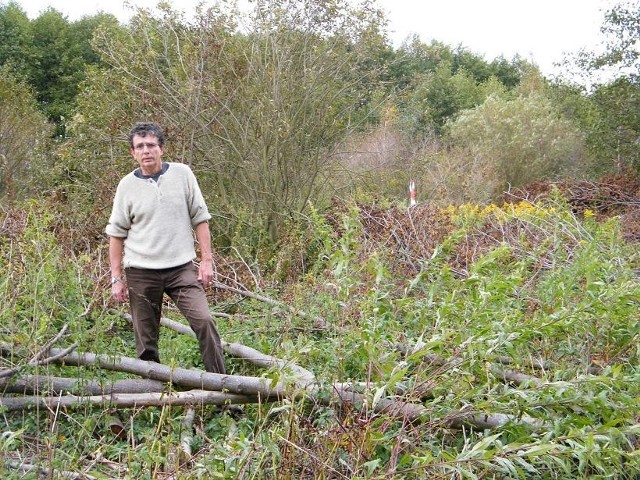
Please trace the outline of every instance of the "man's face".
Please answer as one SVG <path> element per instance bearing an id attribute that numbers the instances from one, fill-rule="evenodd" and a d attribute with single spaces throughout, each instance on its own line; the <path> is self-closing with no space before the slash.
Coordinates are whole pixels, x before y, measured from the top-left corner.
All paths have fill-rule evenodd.
<path id="1" fill-rule="evenodd" d="M 153 135 L 139 136 L 141 135 L 135 135 L 132 142 L 133 146 L 130 150 L 131 154 L 138 163 L 143 174 L 146 175 L 152 175 L 161 171 L 162 167 L 162 161 L 163 149 L 158 143 L 158 139 Z"/>

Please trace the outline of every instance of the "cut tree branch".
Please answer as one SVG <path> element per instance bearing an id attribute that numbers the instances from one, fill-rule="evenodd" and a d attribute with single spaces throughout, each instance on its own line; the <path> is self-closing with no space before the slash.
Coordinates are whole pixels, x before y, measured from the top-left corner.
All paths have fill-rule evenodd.
<path id="1" fill-rule="evenodd" d="M 315 374 L 297 365 L 275 357 L 265 354 L 245 345 L 237 343 L 230 343 L 223 340 L 222 342 L 223 350 L 234 357 L 246 360 L 259 367 L 266 368 L 274 368 L 287 369 L 298 379 L 297 384 L 302 388 L 307 388 L 316 382 Z M 189 326 L 162 316 L 160 324 L 175 331 L 195 338 L 195 334 Z M 120 314 L 123 318 L 132 323 L 131 315 L 127 314 Z"/>
<path id="2" fill-rule="evenodd" d="M 274 383 L 268 378 L 221 374 L 170 366 L 148 361 L 119 356 L 99 355 L 91 353 L 80 353 L 74 352 L 57 361 L 66 365 L 83 366 L 97 366 L 105 369 L 135 374 L 147 378 L 171 383 L 185 387 L 232 393 L 244 395 L 260 395 L 264 398 L 276 396 L 280 397 L 285 395 L 288 386 L 280 382 Z M 50 350 L 55 354 L 58 349 Z"/>
<path id="3" fill-rule="evenodd" d="M 214 405 L 257 403 L 260 396 L 253 396 L 224 393 L 219 391 L 192 390 L 183 392 L 127 394 L 121 394 L 86 396 L 65 395 L 61 396 L 48 396 L 0 397 L 0 405 L 8 411 L 22 410 L 39 407 L 54 410 L 61 408 L 71 408 L 90 405 L 106 408 L 130 408 L 173 405 L 177 406 Z"/>
<path id="4" fill-rule="evenodd" d="M 77 395 L 108 395 L 118 393 L 164 392 L 168 388 L 167 384 L 160 381 L 148 379 L 127 379 L 105 382 L 84 379 L 35 375 L 29 375 L 11 379 L 0 379 L 0 392 L 15 394 L 24 394 L 29 395 L 47 393 L 55 395 L 66 393 Z"/>
<path id="5" fill-rule="evenodd" d="M 188 392 L 116 393 L 113 388 L 107 395 L 97 384 L 87 385 L 89 390 L 100 394 L 87 396 L 64 395 L 45 397 L 0 398 L 0 404 L 9 410 L 29 408 L 38 405 L 50 408 L 69 407 L 88 403 L 121 407 L 173 405 L 248 403 L 281 398 L 285 396 L 302 398 L 306 394 L 306 399 L 325 404 L 336 403 L 358 405 L 362 408 L 370 408 L 373 412 L 406 419 L 412 422 L 423 421 L 428 411 L 422 404 L 407 402 L 399 399 L 381 398 L 369 405 L 368 400 L 371 396 L 354 390 L 353 385 L 336 383 L 328 396 L 317 388 L 314 374 L 305 369 L 239 344 L 223 343 L 225 351 L 264 367 L 288 368 L 294 372 L 298 381 L 293 389 L 282 383 L 269 384 L 266 378 L 222 375 L 192 369 L 172 368 L 168 366 L 126 357 L 117 357 L 87 353 L 69 353 L 67 349 L 51 349 L 49 353 L 61 363 L 71 365 L 98 366 L 106 369 L 136 374 L 154 382 L 148 385 L 152 388 L 162 388 L 162 382 L 169 382 L 178 387 L 187 387 L 193 389 Z M 542 423 L 530 417 L 516 417 L 512 415 L 460 412 L 444 420 L 448 428 L 461 428 L 466 425 L 481 428 L 497 428 L 509 422 L 539 427 Z M 494 373 L 511 382 L 535 382 L 536 378 L 513 372 L 494 369 Z M 446 360 L 434 355 L 425 355 L 424 359 L 441 368 L 461 363 L 459 358 Z M 194 337 L 192 330 L 184 324 L 163 318 L 161 324 L 180 332 Z M 127 388 L 135 388 L 135 384 L 128 384 Z M 125 384 L 120 384 L 117 388 L 124 388 Z M 8 347 L 3 344 L 0 349 Z"/>
<path id="6" fill-rule="evenodd" d="M 55 336 L 44 345 L 27 363 L 28 366 L 48 363 L 56 359 L 46 358 L 41 360 L 44 355 L 48 353 L 50 348 L 65 334 L 70 324 L 66 323 Z M 25 367 L 21 365 L 13 368 L 0 371 L 0 378 L 10 377 L 16 374 Z M 76 344 L 71 345 L 68 349 L 73 350 Z"/>

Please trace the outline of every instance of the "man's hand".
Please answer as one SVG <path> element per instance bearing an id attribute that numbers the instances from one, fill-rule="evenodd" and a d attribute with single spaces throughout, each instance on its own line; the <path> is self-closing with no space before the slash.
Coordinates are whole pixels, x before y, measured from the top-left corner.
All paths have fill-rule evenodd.
<path id="1" fill-rule="evenodd" d="M 123 303 L 127 301 L 128 297 L 128 290 L 125 280 L 121 279 L 112 284 L 111 291 L 111 295 L 114 300 L 119 303 Z"/>
<path id="2" fill-rule="evenodd" d="M 206 288 L 212 282 L 214 278 L 213 257 L 211 251 L 211 238 L 208 224 L 206 221 L 198 224 L 195 228 L 195 234 L 197 243 L 200 245 L 201 253 L 201 260 L 198 269 L 198 279 Z"/>
<path id="3" fill-rule="evenodd" d="M 121 264 L 123 255 L 124 245 L 124 238 L 110 236 L 109 243 L 109 255 L 110 267 L 112 278 L 111 286 L 112 288 L 111 295 L 114 300 L 119 303 L 124 303 L 128 298 L 128 289 L 122 274 Z"/>
<path id="4" fill-rule="evenodd" d="M 202 258 L 198 268 L 198 279 L 206 288 L 213 280 L 214 276 L 213 261 L 209 258 Z"/>

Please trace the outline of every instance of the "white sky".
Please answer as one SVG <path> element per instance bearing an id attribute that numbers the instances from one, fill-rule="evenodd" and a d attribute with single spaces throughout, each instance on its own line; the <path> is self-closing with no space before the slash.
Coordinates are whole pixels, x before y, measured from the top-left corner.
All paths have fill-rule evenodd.
<path id="1" fill-rule="evenodd" d="M 490 61 L 501 55 L 508 59 L 517 54 L 539 66 L 545 76 L 558 73 L 553 64 L 561 61 L 567 53 L 574 53 L 583 48 L 593 51 L 602 40 L 599 30 L 604 17 L 604 12 L 620 2 L 616 0 L 377 0 L 379 6 L 386 12 L 390 22 L 389 28 L 394 44 L 398 45 L 410 35 L 416 34 L 426 43 L 436 40 L 454 47 L 460 45 Z M 127 21 L 132 11 L 131 6 L 154 7 L 158 0 L 17 0 L 31 19 L 50 6 L 63 13 L 72 21 L 84 15 L 92 15 L 100 11 L 112 13 L 122 21 Z M 174 8 L 189 13 L 197 3 L 210 4 L 216 0 L 168 0 Z M 0 0 L 3 5 L 10 0 Z"/>

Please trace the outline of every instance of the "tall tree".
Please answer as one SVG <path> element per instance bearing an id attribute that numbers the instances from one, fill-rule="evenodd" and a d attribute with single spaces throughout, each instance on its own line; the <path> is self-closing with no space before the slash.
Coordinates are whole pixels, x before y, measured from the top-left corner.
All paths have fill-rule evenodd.
<path id="1" fill-rule="evenodd" d="M 505 89 L 493 77 L 484 83 L 479 83 L 464 69 L 452 74 L 452 66 L 447 62 L 443 62 L 431 73 L 416 76 L 413 80 L 414 84 L 408 89 L 402 97 L 402 128 L 413 137 L 422 137 L 431 132 L 438 136 L 442 135 L 448 122 L 453 121 L 462 110 L 470 109 L 482 103 L 490 92 Z"/>
<path id="2" fill-rule="evenodd" d="M 220 214 L 212 221 L 216 231 L 229 242 L 236 233 L 244 228 L 273 242 L 278 239 L 280 229 L 287 220 L 305 211 L 309 201 L 318 202 L 332 166 L 330 156 L 332 150 L 356 125 L 354 121 L 369 100 L 371 83 L 365 81 L 370 73 L 360 68 L 371 32 L 379 18 L 377 11 L 364 3 L 359 10 L 333 0 L 317 1 L 270 0 L 257 2 L 248 20 L 247 33 L 239 34 L 233 21 L 234 15 L 220 6 L 203 11 L 190 23 L 167 7 L 159 18 L 143 11 L 131 21 L 128 32 L 117 35 L 105 32 L 96 44 L 117 78 L 117 83 L 91 82 L 92 97 L 82 97 L 82 111 L 105 98 L 116 88 L 128 94 L 116 103 L 108 106 L 109 111 L 122 111 L 115 105 L 122 105 L 131 120 L 147 117 L 159 121 L 166 128 L 172 147 L 168 154 L 191 164 L 200 176 L 204 191 Z M 96 115 L 87 111 L 84 121 Z"/>
<path id="3" fill-rule="evenodd" d="M 602 54 L 591 57 L 591 68 L 608 68 L 630 76 L 632 80 L 637 81 L 640 74 L 640 51 L 637 46 L 640 39 L 640 2 L 637 0 L 627 1 L 620 3 L 607 12 L 601 30 L 605 37 L 606 45 L 606 51 Z"/>
<path id="4" fill-rule="evenodd" d="M 16 72 L 20 74 L 26 75 L 31 67 L 33 48 L 33 41 L 30 21 L 25 13 L 16 2 L 11 2 L 5 5 L 0 5 L 0 66 L 8 66 Z"/>
<path id="5" fill-rule="evenodd" d="M 321 2 L 265 1 L 256 4 L 253 33 L 249 36 L 247 73 L 230 105 L 233 116 L 226 119 L 227 124 L 233 129 L 240 155 L 233 160 L 235 171 L 250 196 L 247 201 L 259 214 L 272 242 L 277 239 L 283 222 L 305 211 L 309 200 L 317 203 L 328 190 L 323 187 L 334 166 L 329 159 L 333 149 L 356 127 L 360 108 L 368 109 L 375 86 L 373 79 L 379 78 L 375 69 L 362 69 L 363 61 L 371 51 L 366 42 L 372 38 L 371 31 L 377 29 L 378 12 L 365 4 L 357 11 L 340 2 L 326 0 Z"/>
<path id="6" fill-rule="evenodd" d="M 587 134 L 587 141 L 592 155 L 598 158 L 601 171 L 633 169 L 640 170 L 640 154 L 637 147 L 640 136 L 640 53 L 637 46 L 640 41 L 640 0 L 627 0 L 619 3 L 605 13 L 601 31 L 604 37 L 604 50 L 599 52 L 582 52 L 577 59 L 587 78 L 596 78 L 594 87 L 586 93 L 592 103 L 592 112 L 587 116 L 580 119 Z"/>
<path id="7" fill-rule="evenodd" d="M 74 73 L 67 70 L 64 60 L 68 45 L 68 31 L 69 25 L 67 19 L 59 12 L 53 9 L 48 9 L 32 22 L 33 40 L 33 63 L 30 69 L 30 81 L 35 88 L 40 102 L 50 119 L 56 122 L 61 122 L 69 110 L 64 100 L 71 100 L 70 89 L 74 89 L 72 82 L 63 81 Z"/>
<path id="8" fill-rule="evenodd" d="M 52 121 L 56 123 L 56 135 L 65 137 L 66 123 L 74 111 L 74 102 L 85 76 L 85 66 L 99 62 L 99 58 L 90 45 L 93 34 L 101 25 L 117 25 L 117 20 L 113 15 L 99 14 L 93 17 L 86 17 L 76 22 L 70 23 L 62 13 L 54 9 L 50 8 L 34 19 L 31 26 L 33 38 L 32 55 L 33 60 L 29 72 L 29 78 L 36 91 L 43 109 Z"/>
<path id="9" fill-rule="evenodd" d="M 589 97 L 597 109 L 597 122 L 591 124 L 589 131 L 589 144 L 593 153 L 599 157 L 602 171 L 623 171 L 631 167 L 640 172 L 640 152 L 638 148 L 638 144 L 640 137 L 640 78 L 631 76 L 627 78 L 621 77 L 610 83 L 598 86 Z"/>
<path id="10" fill-rule="evenodd" d="M 462 47 L 453 48 L 437 41 L 425 44 L 415 36 L 406 41 L 398 50 L 395 56 L 388 66 L 389 74 L 389 81 L 399 93 L 399 107 L 403 130 L 412 137 L 428 135 L 441 135 L 446 123 L 454 118 L 463 109 L 471 108 L 481 103 L 489 93 L 497 89 L 514 89 L 526 71 L 532 67 L 517 56 L 511 63 L 502 57 L 490 62 Z"/>
<path id="11" fill-rule="evenodd" d="M 7 65 L 16 73 L 25 77 L 35 91 L 40 107 L 57 126 L 56 136 L 65 136 L 65 123 L 73 114 L 74 102 L 85 75 L 85 66 L 98 62 L 99 58 L 91 47 L 90 42 L 94 32 L 102 24 L 118 24 L 114 16 L 107 14 L 100 14 L 71 23 L 57 10 L 50 8 L 31 21 L 16 2 L 0 7 L 0 65 Z"/>

